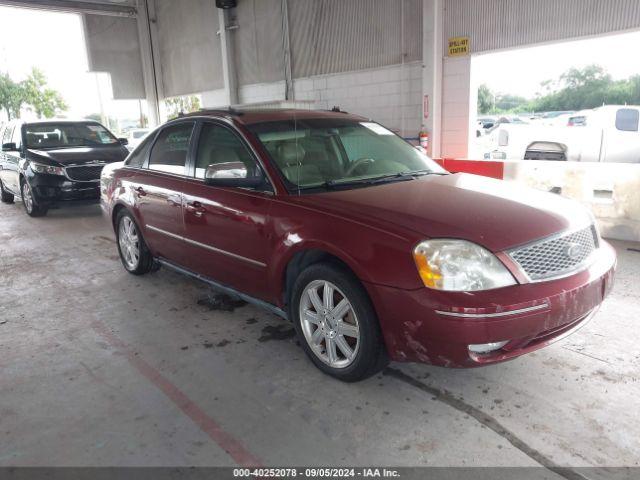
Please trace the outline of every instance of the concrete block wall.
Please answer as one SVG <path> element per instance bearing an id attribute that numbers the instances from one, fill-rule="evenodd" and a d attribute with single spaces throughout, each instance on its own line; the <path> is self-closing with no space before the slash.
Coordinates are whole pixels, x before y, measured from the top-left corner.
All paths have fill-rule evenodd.
<path id="1" fill-rule="evenodd" d="M 408 64 L 303 78 L 294 80 L 294 96 L 296 101 L 313 101 L 316 109 L 329 109 L 338 105 L 342 110 L 368 117 L 387 126 L 405 137 L 417 137 L 421 126 L 422 114 L 422 67 L 420 62 L 413 62 Z M 241 86 L 238 91 L 240 103 L 250 104 L 284 100 L 285 90 L 285 82 L 281 82 Z M 224 105 L 224 90 L 202 93 L 203 107 L 218 107 Z"/>
<path id="2" fill-rule="evenodd" d="M 471 57 L 445 57 L 443 64 L 442 95 L 441 154 L 442 158 L 468 158 L 468 150 L 470 135 L 476 133 L 471 124 L 470 111 L 475 112 L 477 100 L 477 93 L 471 92 L 471 86 L 473 81 L 471 77 Z"/>

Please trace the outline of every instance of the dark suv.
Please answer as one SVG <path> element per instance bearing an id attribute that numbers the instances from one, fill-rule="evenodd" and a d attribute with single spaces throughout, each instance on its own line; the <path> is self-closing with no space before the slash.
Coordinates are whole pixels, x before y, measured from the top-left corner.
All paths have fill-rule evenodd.
<path id="1" fill-rule="evenodd" d="M 0 156 L 0 180 L 1 200 L 6 203 L 12 202 L 15 196 L 21 197 L 27 213 L 31 216 L 44 216 L 50 207 L 59 202 L 81 200 L 98 200 L 100 195 L 99 181 L 102 168 L 105 164 L 124 160 L 127 155 L 126 140 L 118 139 L 101 124 L 93 121 L 63 121 L 58 120 L 30 122 L 16 121 L 8 123 L 0 129 L 0 138 L 2 145 Z"/>

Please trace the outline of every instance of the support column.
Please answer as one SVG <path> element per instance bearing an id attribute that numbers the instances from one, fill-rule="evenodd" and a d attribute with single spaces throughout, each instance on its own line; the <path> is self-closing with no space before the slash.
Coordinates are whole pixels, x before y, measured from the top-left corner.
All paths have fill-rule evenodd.
<path id="1" fill-rule="evenodd" d="M 234 23 L 231 17 L 230 9 L 218 9 L 219 23 L 219 32 L 221 43 L 222 62 L 224 83 L 229 105 L 238 105 L 238 93 L 237 76 L 235 60 L 234 44 L 232 30 L 239 28 Z"/>
<path id="2" fill-rule="evenodd" d="M 152 24 L 153 19 L 152 6 L 149 5 L 150 0 L 138 0 L 138 14 L 137 18 L 140 48 L 141 53 L 143 76 L 149 115 L 149 127 L 154 127 L 158 125 L 162 122 L 161 115 L 161 102 L 163 97 L 160 79 L 161 70 L 160 64 L 156 61 L 153 43 Z"/>
<path id="3" fill-rule="evenodd" d="M 434 158 L 439 158 L 441 154 L 442 108 L 443 45 L 443 0 L 423 0 L 423 116 L 422 121 L 423 129 L 430 135 L 429 154 Z"/>

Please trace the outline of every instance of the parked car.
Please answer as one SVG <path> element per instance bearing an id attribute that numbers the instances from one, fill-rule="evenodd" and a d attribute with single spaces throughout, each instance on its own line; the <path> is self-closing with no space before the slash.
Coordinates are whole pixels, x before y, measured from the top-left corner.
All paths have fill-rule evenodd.
<path id="1" fill-rule="evenodd" d="M 504 361 L 532 351 L 572 333 L 590 320 L 613 285 L 615 250 L 600 237 L 591 214 L 578 203 L 554 195 L 475 175 L 451 174 L 389 130 L 370 120 L 346 113 L 276 110 L 272 111 L 209 111 L 185 116 L 165 124 L 149 135 L 123 163 L 106 166 L 101 177 L 102 205 L 113 226 L 123 267 L 132 274 L 143 275 L 161 265 L 201 280 L 293 321 L 306 354 L 323 371 L 346 382 L 361 379 L 383 367 L 387 360 L 424 362 L 450 367 L 472 367 Z"/>
<path id="2" fill-rule="evenodd" d="M 100 174 L 104 165 L 113 162 L 122 162 L 129 152 L 125 147 L 127 139 L 118 139 L 102 125 L 93 121 L 80 121 L 57 120 L 29 122 L 14 121 L 7 124 L 0 132 L 2 151 L 0 155 L 0 178 L 1 200 L 6 203 L 13 202 L 16 195 L 22 199 L 27 214 L 31 216 L 44 216 L 51 206 L 65 201 L 88 200 L 98 201 L 100 195 L 99 186 Z"/>
<path id="3" fill-rule="evenodd" d="M 640 163 L 640 106 L 602 106 L 594 109 L 562 114 L 551 118 L 555 124 L 533 123 L 529 125 L 500 125 L 489 135 L 483 137 L 484 158 L 500 158 L 532 160 L 548 160 L 594 162 Z"/>

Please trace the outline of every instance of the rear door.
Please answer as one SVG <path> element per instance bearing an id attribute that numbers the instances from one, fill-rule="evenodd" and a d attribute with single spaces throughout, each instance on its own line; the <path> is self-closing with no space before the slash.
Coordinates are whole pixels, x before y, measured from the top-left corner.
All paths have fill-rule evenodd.
<path id="1" fill-rule="evenodd" d="M 185 182 L 186 168 L 190 142 L 195 123 L 194 121 L 184 121 L 170 124 L 158 132 L 144 165 L 129 178 L 128 188 L 132 189 L 132 194 L 145 239 L 155 256 L 160 256 L 182 266 L 184 263 L 184 254 L 182 206 L 182 192 Z"/>
<path id="2" fill-rule="evenodd" d="M 204 184 L 204 174 L 208 165 L 227 162 L 243 162 L 249 172 L 262 169 L 256 157 L 237 131 L 222 122 L 203 121 L 200 127 L 189 178 L 184 189 L 184 204 L 185 246 L 188 268 L 241 291 L 262 299 L 267 299 L 268 227 L 268 214 L 272 199 L 272 192 L 270 184 L 257 189 L 225 187 L 213 187 Z"/>

